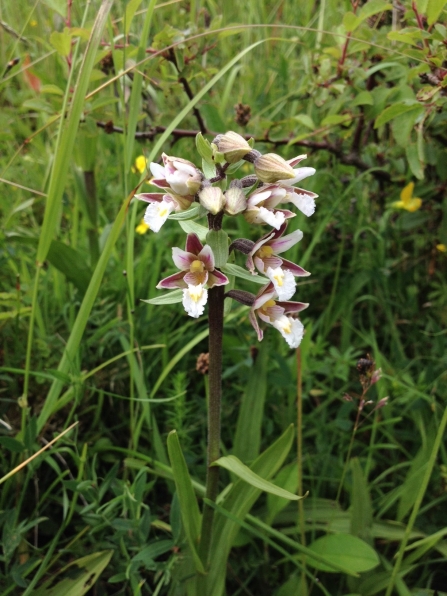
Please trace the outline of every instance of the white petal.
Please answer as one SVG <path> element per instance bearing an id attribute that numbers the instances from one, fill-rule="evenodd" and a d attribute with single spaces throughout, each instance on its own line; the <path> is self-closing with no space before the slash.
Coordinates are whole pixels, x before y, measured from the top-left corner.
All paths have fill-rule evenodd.
<path id="1" fill-rule="evenodd" d="M 291 186 L 302 180 L 307 177 L 314 175 L 316 171 L 315 168 L 307 167 L 303 167 L 301 168 L 297 168 L 293 171 L 295 171 L 295 177 L 291 179 L 287 180 L 281 180 L 277 182 L 277 184 L 287 186 Z"/>
<path id="2" fill-rule="evenodd" d="M 274 212 L 269 210 L 264 207 L 259 207 L 259 218 L 273 227 L 278 230 L 284 222 L 285 218 L 284 214 L 280 211 Z"/>
<path id="3" fill-rule="evenodd" d="M 265 274 L 272 281 L 280 301 L 286 301 L 290 299 L 295 292 L 296 286 L 294 275 L 289 270 L 284 270 L 280 267 L 273 269 L 269 266 Z"/>
<path id="4" fill-rule="evenodd" d="M 315 211 L 315 199 L 304 194 L 289 193 L 288 196 L 289 201 L 293 203 L 302 213 L 308 217 L 312 215 Z"/>
<path id="5" fill-rule="evenodd" d="M 159 203 L 154 203 L 150 204 L 146 210 L 144 217 L 144 221 L 149 227 L 153 232 L 158 232 L 167 219 L 170 213 L 174 210 L 175 206 L 174 202 L 168 202 L 164 200 Z"/>
<path id="6" fill-rule="evenodd" d="M 150 167 L 151 172 L 154 178 L 157 179 L 164 179 L 165 177 L 165 168 L 159 164 L 154 162 L 151 162 Z"/>
<path id="7" fill-rule="evenodd" d="M 208 294 L 206 289 L 204 289 L 202 283 L 197 285 L 188 285 L 188 288 L 183 290 L 183 299 L 182 303 L 188 315 L 192 317 L 197 318 L 202 315 L 204 311 L 204 307 L 207 301 Z"/>
<path id="8" fill-rule="evenodd" d="M 287 315 L 282 315 L 281 317 L 273 321 L 272 324 L 275 328 L 279 330 L 281 334 L 286 340 L 288 344 L 291 348 L 297 348 L 300 344 L 303 337 L 304 331 L 304 327 L 300 321 L 291 317 L 285 316 Z"/>

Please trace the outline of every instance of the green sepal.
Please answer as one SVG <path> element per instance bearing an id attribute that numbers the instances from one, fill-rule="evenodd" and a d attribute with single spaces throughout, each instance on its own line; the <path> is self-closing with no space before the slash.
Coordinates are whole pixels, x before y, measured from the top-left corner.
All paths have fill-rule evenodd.
<path id="1" fill-rule="evenodd" d="M 206 240 L 207 244 L 210 246 L 213 252 L 215 261 L 215 267 L 219 268 L 225 266 L 227 262 L 229 254 L 229 243 L 228 234 L 222 230 L 210 230 L 207 235 Z"/>

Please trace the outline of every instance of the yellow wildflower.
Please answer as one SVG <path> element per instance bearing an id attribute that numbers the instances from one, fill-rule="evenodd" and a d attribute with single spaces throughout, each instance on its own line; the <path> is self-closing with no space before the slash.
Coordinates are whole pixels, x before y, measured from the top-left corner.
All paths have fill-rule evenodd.
<path id="1" fill-rule="evenodd" d="M 436 245 L 437 250 L 444 253 L 447 252 L 447 246 L 444 244 L 441 243 Z"/>
<path id="2" fill-rule="evenodd" d="M 136 158 L 133 168 L 132 166 L 132 172 L 135 173 L 139 173 L 141 174 L 146 172 L 147 170 L 147 160 L 145 156 L 141 155 Z"/>
<path id="3" fill-rule="evenodd" d="M 391 203 L 393 207 L 406 210 L 410 212 L 414 212 L 421 208 L 422 202 L 421 198 L 413 197 L 414 184 L 415 183 L 411 182 L 401 191 L 400 198 L 402 200 Z"/>
<path id="4" fill-rule="evenodd" d="M 135 230 L 138 234 L 142 235 L 146 233 L 150 228 L 144 221 L 144 219 L 142 219 L 140 223 L 136 228 Z"/>
<path id="5" fill-rule="evenodd" d="M 30 22 L 30 26 L 32 27 L 36 27 L 38 23 L 37 20 L 33 19 Z"/>

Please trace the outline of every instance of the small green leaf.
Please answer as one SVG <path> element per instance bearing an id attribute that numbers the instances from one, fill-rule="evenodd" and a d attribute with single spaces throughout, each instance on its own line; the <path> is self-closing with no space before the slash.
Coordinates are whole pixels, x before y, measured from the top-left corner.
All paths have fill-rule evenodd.
<path id="1" fill-rule="evenodd" d="M 212 159 L 213 151 L 210 142 L 199 132 L 196 136 L 195 141 L 197 150 L 201 157 L 208 163 L 212 164 Z"/>
<path id="2" fill-rule="evenodd" d="M 419 103 L 415 101 L 411 101 L 411 104 L 407 101 L 394 104 L 388 107 L 384 110 L 381 113 L 376 119 L 375 123 L 374 128 L 378 128 L 383 125 L 400 115 L 405 113 L 414 111 L 420 113 L 424 112 L 424 108 Z"/>
<path id="3" fill-rule="evenodd" d="M 311 130 L 315 130 L 316 127 L 312 119 L 309 115 L 305 114 L 302 114 L 295 116 L 294 119 L 303 125 Z"/>
<path id="4" fill-rule="evenodd" d="M 65 57 L 69 55 L 71 48 L 71 42 L 72 38 L 69 28 L 65 27 L 63 32 L 59 32 L 55 31 L 51 33 L 50 38 L 50 42 L 51 44 L 61 56 Z"/>
<path id="5" fill-rule="evenodd" d="M 421 161 L 419 155 L 418 146 L 415 144 L 411 144 L 406 147 L 406 154 L 409 166 L 414 176 L 420 180 L 424 179 L 424 165 Z"/>
<path id="6" fill-rule="evenodd" d="M 363 5 L 359 12 L 359 17 L 362 22 L 371 16 L 372 16 L 378 13 L 390 10 L 393 8 L 391 3 L 386 2 L 383 0 L 371 0 L 364 5 Z"/>
<path id="7" fill-rule="evenodd" d="M 49 262 L 66 276 L 68 280 L 78 288 L 80 292 L 85 293 L 92 276 L 92 272 L 86 262 L 86 260 L 78 251 L 60 241 L 52 240 L 47 256 Z"/>
<path id="8" fill-rule="evenodd" d="M 364 541 L 356 537 L 349 534 L 333 534 L 319 538 L 312 543 L 309 548 L 316 553 L 323 556 L 330 561 L 351 571 L 361 573 L 375 568 L 380 563 L 379 558 L 375 550 Z M 319 561 L 309 558 L 308 564 L 317 569 L 328 572 L 334 572 L 334 569 Z"/>
<path id="9" fill-rule="evenodd" d="M 185 233 L 186 232 L 187 234 L 191 233 L 195 233 L 199 238 L 202 243 L 204 243 L 209 230 L 206 227 L 191 220 L 185 221 L 179 221 L 179 224 Z"/>
<path id="10" fill-rule="evenodd" d="M 321 124 L 322 126 L 335 125 L 344 123 L 345 124 L 351 121 L 353 117 L 349 114 L 333 114 L 327 116 L 322 120 Z"/>
<path id="11" fill-rule="evenodd" d="M 269 279 L 263 276 L 259 275 L 253 275 L 243 268 L 237 265 L 227 263 L 225 266 L 221 267 L 222 271 L 223 272 L 228 275 L 232 275 L 236 277 L 262 285 L 269 283 Z"/>
<path id="12" fill-rule="evenodd" d="M 184 221 L 196 218 L 204 214 L 204 210 L 202 206 L 198 204 L 194 204 L 193 206 L 184 211 L 178 213 L 174 213 L 168 216 L 170 220 Z"/>
<path id="13" fill-rule="evenodd" d="M 33 591 L 33 596 L 59 596 L 63 594 L 65 596 L 82 596 L 91 590 L 102 572 L 108 564 L 113 554 L 113 550 L 109 550 L 91 554 L 78 560 L 74 561 L 62 569 L 59 573 L 48 580 L 42 585 L 40 589 Z M 55 577 L 66 575 L 66 577 L 54 585 Z"/>
<path id="14" fill-rule="evenodd" d="M 207 243 L 211 248 L 213 252 L 215 261 L 215 266 L 219 268 L 224 266 L 227 262 L 229 253 L 229 246 L 228 235 L 225 231 L 221 230 L 210 230 L 207 235 L 206 240 Z"/>
<path id="15" fill-rule="evenodd" d="M 179 501 L 183 525 L 190 549 L 192 553 L 196 568 L 199 573 L 205 573 L 203 565 L 197 551 L 200 536 L 201 518 L 197 501 L 184 457 L 181 448 L 176 431 L 171 431 L 168 436 L 167 442 L 168 452 Z"/>
<path id="16" fill-rule="evenodd" d="M 374 105 L 374 100 L 372 94 L 368 91 L 361 91 L 355 98 L 352 103 L 351 105 L 355 106 L 360 105 Z"/>
<path id="17" fill-rule="evenodd" d="M 0 445 L 9 451 L 13 452 L 14 453 L 20 453 L 24 451 L 25 447 L 22 442 L 19 441 L 11 437 L 2 436 L 4 437 L 0 437 Z"/>
<path id="18" fill-rule="evenodd" d="M 125 30 L 126 35 L 129 33 L 132 21 L 133 18 L 141 3 L 141 0 L 130 0 L 126 7 L 124 18 Z"/>
<path id="19" fill-rule="evenodd" d="M 417 42 L 413 35 L 407 32 L 397 31 L 391 31 L 387 34 L 387 38 L 391 41 L 396 41 L 407 44 L 412 45 L 417 47 Z"/>
<path id="20" fill-rule="evenodd" d="M 148 565 L 161 555 L 171 550 L 174 545 L 173 540 L 157 540 L 147 546 L 137 553 L 132 559 L 132 561 L 140 561 L 147 565 Z"/>
<path id="21" fill-rule="evenodd" d="M 361 22 L 361 20 L 352 12 L 346 12 L 343 18 L 343 25 L 347 33 L 354 31 L 358 26 Z"/>
<path id="22" fill-rule="evenodd" d="M 295 495 L 288 491 L 277 486 L 261 477 L 240 461 L 237 457 L 232 455 L 221 457 L 210 465 L 224 468 L 231 472 L 249 484 L 265 492 L 269 493 L 291 500 L 299 500 L 304 497 Z"/>
<path id="23" fill-rule="evenodd" d="M 183 296 L 183 289 L 176 289 L 165 294 L 146 300 L 140 300 L 143 302 L 156 305 L 173 304 L 177 303 L 182 302 Z"/>

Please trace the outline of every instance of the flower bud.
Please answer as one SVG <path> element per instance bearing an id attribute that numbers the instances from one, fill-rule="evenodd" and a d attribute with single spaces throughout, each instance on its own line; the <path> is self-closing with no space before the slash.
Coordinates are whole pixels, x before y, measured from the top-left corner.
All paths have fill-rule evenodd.
<path id="1" fill-rule="evenodd" d="M 256 176 L 263 182 L 268 183 L 274 183 L 281 180 L 291 179 L 295 177 L 295 171 L 283 158 L 276 154 L 271 153 L 262 155 L 254 161 L 254 167 Z"/>
<path id="2" fill-rule="evenodd" d="M 225 194 L 226 203 L 225 204 L 225 212 L 231 215 L 235 215 L 246 210 L 247 202 L 244 192 L 241 188 L 234 187 L 230 187 Z"/>
<path id="3" fill-rule="evenodd" d="M 228 163 L 235 163 L 242 159 L 247 153 L 249 153 L 252 149 L 246 140 L 240 135 L 232 131 L 229 131 L 223 135 L 219 135 L 215 138 L 214 143 L 217 147 L 218 151 L 224 155 L 225 159 Z"/>
<path id="4" fill-rule="evenodd" d="M 199 200 L 201 205 L 208 211 L 212 214 L 215 215 L 220 212 L 224 208 L 225 202 L 225 197 L 221 189 L 217 187 L 208 186 L 199 192 Z"/>

